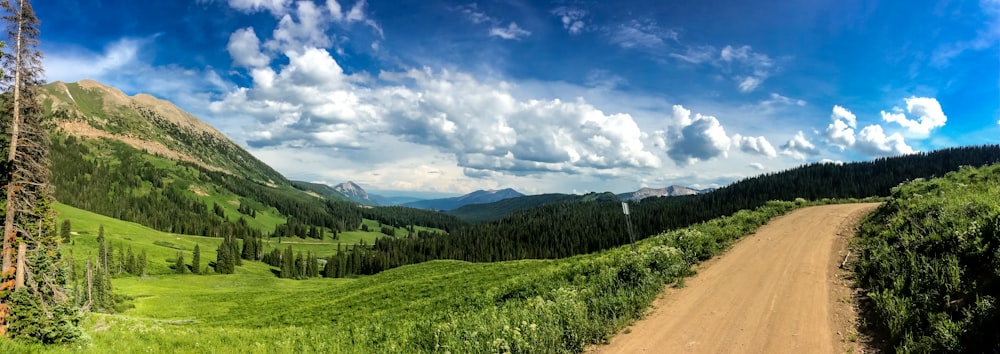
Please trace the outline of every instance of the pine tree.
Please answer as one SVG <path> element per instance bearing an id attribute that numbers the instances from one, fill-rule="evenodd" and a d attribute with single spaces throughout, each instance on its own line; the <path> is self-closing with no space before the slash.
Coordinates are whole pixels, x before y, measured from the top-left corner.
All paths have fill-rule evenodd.
<path id="1" fill-rule="evenodd" d="M 70 243 L 71 239 L 71 223 L 70 219 L 65 219 L 62 224 L 60 230 L 60 234 L 63 243 Z"/>
<path id="2" fill-rule="evenodd" d="M 177 255 L 175 262 L 175 273 L 180 274 L 186 274 L 187 272 L 187 268 L 184 262 L 183 252 L 178 250 Z"/>
<path id="3" fill-rule="evenodd" d="M 192 259 L 192 272 L 198 275 L 201 271 L 200 264 L 200 248 L 198 244 L 197 243 L 193 250 Z"/>
<path id="4" fill-rule="evenodd" d="M 103 270 L 107 270 L 106 265 L 109 259 L 108 254 L 109 253 L 108 246 L 105 239 L 104 233 L 104 229 L 103 224 L 99 225 L 99 230 L 97 238 L 98 248 L 98 260 L 97 264 L 101 266 Z"/>
<path id="5" fill-rule="evenodd" d="M 147 251 L 143 250 L 137 260 L 136 269 L 136 275 L 141 276 L 145 275 L 145 268 L 147 259 L 146 252 Z"/>
<path id="6" fill-rule="evenodd" d="M 118 250 L 117 262 L 115 263 L 116 267 L 115 268 L 114 275 L 118 275 L 124 273 L 125 271 L 127 261 L 125 257 L 124 249 L 124 245 L 120 243 Z"/>
<path id="7" fill-rule="evenodd" d="M 131 246 L 129 246 L 127 251 L 126 272 L 130 274 L 136 274 L 137 276 L 136 269 L 136 261 L 135 256 L 133 250 Z"/>

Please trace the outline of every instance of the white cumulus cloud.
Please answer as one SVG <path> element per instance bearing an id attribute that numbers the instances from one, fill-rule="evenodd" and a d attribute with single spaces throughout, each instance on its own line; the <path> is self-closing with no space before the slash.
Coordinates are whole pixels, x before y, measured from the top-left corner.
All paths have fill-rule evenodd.
<path id="1" fill-rule="evenodd" d="M 781 146 L 782 154 L 792 157 L 799 160 L 805 160 L 808 155 L 818 155 L 819 151 L 814 144 L 807 139 L 802 131 L 798 131 L 796 135 Z"/>
<path id="2" fill-rule="evenodd" d="M 925 138 L 929 136 L 932 130 L 944 126 L 947 121 L 947 117 L 944 113 L 939 103 L 935 98 L 919 97 L 911 97 L 905 99 L 906 105 L 905 113 L 902 109 L 897 107 L 891 112 L 882 111 L 881 114 L 884 121 L 897 124 L 906 129 L 909 134 L 919 138 Z M 907 118 L 906 113 L 916 118 L 912 119 Z"/>
<path id="3" fill-rule="evenodd" d="M 905 143 L 903 136 L 899 133 L 894 133 L 887 136 L 880 125 L 868 125 L 859 132 L 857 139 L 856 148 L 861 152 L 871 156 L 889 156 L 914 153 L 913 149 Z"/>
<path id="4" fill-rule="evenodd" d="M 718 156 L 726 156 L 732 142 L 725 130 L 716 117 L 697 114 L 692 118 L 690 110 L 676 104 L 673 108 L 673 120 L 677 124 L 671 131 L 671 135 L 669 141 L 668 156 L 679 165 L 684 166 L 700 161 L 708 160 Z"/>
<path id="5" fill-rule="evenodd" d="M 832 110 L 831 116 L 832 122 L 825 130 L 827 142 L 831 145 L 838 147 L 841 151 L 854 145 L 856 139 L 854 129 L 857 123 L 856 116 L 849 110 L 839 105 L 835 105 Z"/>
<path id="6" fill-rule="evenodd" d="M 754 136 L 742 136 L 736 133 L 733 137 L 734 143 L 744 152 L 773 158 L 777 156 L 777 152 L 773 146 L 762 136 L 752 137 Z"/>
<path id="7" fill-rule="evenodd" d="M 261 52 L 259 39 L 251 26 L 231 33 L 227 47 L 227 49 L 235 64 L 244 67 L 262 67 L 268 65 L 270 61 L 269 57 Z"/>

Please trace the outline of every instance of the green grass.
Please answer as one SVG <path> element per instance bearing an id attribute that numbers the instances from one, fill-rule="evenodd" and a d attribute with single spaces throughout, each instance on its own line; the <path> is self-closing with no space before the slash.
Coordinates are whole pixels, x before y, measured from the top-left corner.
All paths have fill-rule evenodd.
<path id="1" fill-rule="evenodd" d="M 76 234 L 71 236 L 72 243 L 66 249 L 71 251 L 78 270 L 82 270 L 87 258 L 97 256 L 97 238 L 100 226 L 104 226 L 106 239 L 115 249 L 115 256 L 120 245 L 131 246 L 135 255 L 146 251 L 148 264 L 146 270 L 149 275 L 167 274 L 174 271 L 168 266 L 172 265 L 178 249 L 155 244 L 155 242 L 166 243 L 181 247 L 186 253 L 185 258 L 190 262 L 190 253 L 196 244 L 200 245 L 202 266 L 215 261 L 215 251 L 222 239 L 218 238 L 175 234 L 158 231 L 147 227 L 88 212 L 56 202 L 54 208 L 57 213 L 58 226 L 62 224 L 62 220 L 69 219 L 71 223 L 71 230 Z"/>
<path id="2" fill-rule="evenodd" d="M 133 307 L 118 315 L 89 314 L 82 325 L 90 339 L 72 346 L 35 347 L 0 340 L 0 352 L 181 352 L 298 353 L 302 352 L 377 353 L 448 352 L 459 353 L 536 352 L 580 352 L 587 344 L 605 341 L 609 335 L 642 315 L 663 286 L 691 274 L 690 265 L 720 253 L 739 237 L 749 233 L 770 219 L 798 206 L 793 203 L 772 203 L 756 212 L 747 211 L 640 241 L 637 254 L 628 247 L 558 260 L 527 260 L 490 263 L 435 261 L 397 268 L 376 275 L 350 279 L 313 279 L 296 281 L 276 278 L 265 264 L 247 262 L 232 275 L 177 275 L 165 272 L 149 277 L 125 277 L 114 279 L 115 290 L 133 298 Z M 181 246 L 191 246 L 203 238 L 159 233 L 131 224 L 96 218 L 88 219 L 84 212 L 58 205 L 61 215 L 80 219 L 81 229 L 91 229 L 105 222 L 109 233 L 118 233 L 143 247 L 164 249 L 157 256 L 172 256 L 172 249 L 151 244 L 164 237 Z M 73 250 L 88 249 L 79 236 Z"/>

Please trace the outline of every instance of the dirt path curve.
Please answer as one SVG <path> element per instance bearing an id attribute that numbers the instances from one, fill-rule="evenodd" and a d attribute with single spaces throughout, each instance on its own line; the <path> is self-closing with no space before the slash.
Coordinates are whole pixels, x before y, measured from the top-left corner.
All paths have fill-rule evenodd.
<path id="1" fill-rule="evenodd" d="M 704 264 L 695 277 L 688 279 L 686 287 L 679 289 L 668 289 L 654 305 L 656 309 L 647 317 L 613 338 L 608 345 L 594 348 L 595 353 L 839 353 L 845 350 L 837 333 L 844 332 L 844 321 L 838 313 L 845 307 L 851 308 L 849 297 L 841 297 L 844 282 L 838 278 L 837 267 L 843 258 L 847 226 L 879 204 L 843 204 L 804 208 L 778 218 L 759 229 L 756 234 L 746 237 L 725 254 Z"/>

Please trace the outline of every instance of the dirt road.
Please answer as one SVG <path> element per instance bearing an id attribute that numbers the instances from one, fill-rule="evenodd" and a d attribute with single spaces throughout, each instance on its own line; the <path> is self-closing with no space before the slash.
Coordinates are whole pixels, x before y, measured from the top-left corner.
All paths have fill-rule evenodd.
<path id="1" fill-rule="evenodd" d="M 847 233 L 851 224 L 878 204 L 848 204 L 811 207 L 795 211 L 774 220 L 739 242 L 725 254 L 702 265 L 698 275 L 687 280 L 685 288 L 669 289 L 656 302 L 652 314 L 615 336 L 608 345 L 595 348 L 598 353 L 836 353 L 845 352 L 843 333 L 848 330 L 843 313 L 845 306 L 850 313 L 850 297 L 838 275 Z"/>

